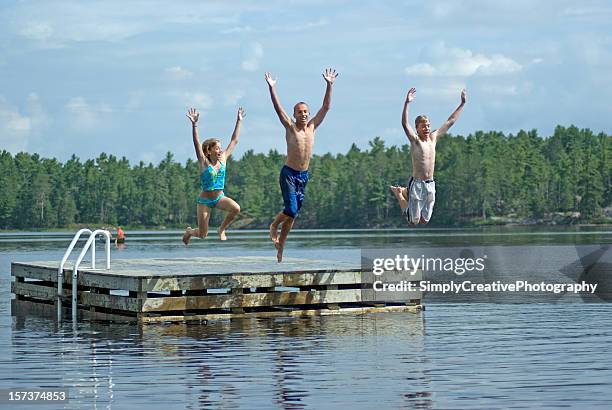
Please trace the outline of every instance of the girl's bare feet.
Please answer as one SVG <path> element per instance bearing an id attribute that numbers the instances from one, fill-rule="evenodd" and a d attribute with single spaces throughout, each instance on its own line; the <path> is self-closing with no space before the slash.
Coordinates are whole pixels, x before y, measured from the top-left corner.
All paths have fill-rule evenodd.
<path id="1" fill-rule="evenodd" d="M 227 239 L 227 237 L 225 233 L 225 230 L 221 231 L 219 227 L 218 232 L 219 236 L 221 241 L 226 241 Z"/>
<path id="2" fill-rule="evenodd" d="M 190 233 L 192 228 L 191 227 L 187 227 L 186 231 L 182 238 L 182 240 L 186 247 L 188 245 L 191 237 L 191 233 Z"/>

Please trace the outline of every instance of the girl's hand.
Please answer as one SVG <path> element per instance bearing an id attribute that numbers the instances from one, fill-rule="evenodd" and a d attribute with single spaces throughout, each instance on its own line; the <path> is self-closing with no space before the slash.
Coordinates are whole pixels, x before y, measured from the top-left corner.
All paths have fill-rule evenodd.
<path id="1" fill-rule="evenodd" d="M 188 111 L 188 113 L 186 115 L 194 126 L 196 125 L 199 119 L 199 112 L 194 108 L 190 108 Z"/>

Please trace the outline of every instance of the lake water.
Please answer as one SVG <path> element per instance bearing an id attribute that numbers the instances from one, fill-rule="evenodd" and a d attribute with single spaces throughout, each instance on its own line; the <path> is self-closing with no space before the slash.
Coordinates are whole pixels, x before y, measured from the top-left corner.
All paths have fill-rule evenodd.
<path id="1" fill-rule="evenodd" d="M 71 396 L 66 408 L 270 408 L 415 408 L 527 408 L 538 407 L 611 408 L 612 402 L 612 306 L 599 299 L 584 304 L 579 298 L 555 299 L 553 303 L 443 303 L 434 297 L 425 296 L 426 311 L 419 314 L 393 313 L 329 317 L 226 320 L 205 324 L 158 324 L 145 326 L 80 322 L 75 332 L 70 322 L 59 323 L 39 317 L 10 316 L 10 261 L 60 260 L 71 236 L 64 233 L 4 233 L 0 237 L 0 389 L 66 388 Z M 304 231 L 293 232 L 285 252 L 288 257 L 336 260 L 360 264 L 361 248 L 401 248 L 424 250 L 456 249 L 495 250 L 499 265 L 510 266 L 517 259 L 532 261 L 534 275 L 543 270 L 542 265 L 571 277 L 567 266 L 576 266 L 593 249 L 609 249 L 612 237 L 609 226 L 582 228 L 497 228 L 466 230 L 456 229 Z M 264 231 L 231 231 L 230 242 L 221 243 L 215 239 L 193 242 L 187 249 L 181 244 L 179 232 L 142 231 L 129 233 L 125 248 L 113 250 L 113 258 L 184 257 L 251 255 L 276 257 Z M 40 405 L 22 408 L 50 408 L 58 407 Z M 21 408 L 5 402 L 0 407 Z M 609 260 L 609 251 L 601 260 Z"/>

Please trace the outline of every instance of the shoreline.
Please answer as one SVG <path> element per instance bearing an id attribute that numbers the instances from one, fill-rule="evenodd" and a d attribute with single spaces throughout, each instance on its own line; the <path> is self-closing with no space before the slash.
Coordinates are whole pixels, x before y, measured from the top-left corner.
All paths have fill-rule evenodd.
<path id="1" fill-rule="evenodd" d="M 439 225 L 432 224 L 425 227 L 414 228 L 409 226 L 401 227 L 390 226 L 386 227 L 382 226 L 374 227 L 319 227 L 297 228 L 295 230 L 308 231 L 329 231 L 356 230 L 360 231 L 393 230 L 416 230 L 439 229 L 477 229 L 498 228 L 509 227 L 507 228 L 534 227 L 542 228 L 547 227 L 570 228 L 568 227 L 582 228 L 601 227 L 608 226 L 612 228 L 612 220 L 599 223 L 572 223 L 566 224 L 556 223 L 522 222 L 489 223 L 475 224 Z M 82 228 L 91 227 L 99 228 L 94 224 L 89 225 L 83 224 L 67 227 L 28 228 L 24 229 L 0 229 L 0 233 L 47 232 L 61 232 L 72 233 Z M 163 226 L 121 225 L 124 231 L 171 231 L 184 230 L 183 226 Z M 240 227 L 229 230 L 236 231 L 250 231 L 267 230 L 267 227 Z"/>

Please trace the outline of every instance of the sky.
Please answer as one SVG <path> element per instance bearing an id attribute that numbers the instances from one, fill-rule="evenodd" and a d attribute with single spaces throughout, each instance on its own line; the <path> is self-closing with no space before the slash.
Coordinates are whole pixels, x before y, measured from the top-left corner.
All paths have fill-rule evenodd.
<path id="1" fill-rule="evenodd" d="M 468 102 L 451 133 L 466 136 L 479 130 L 509 133 L 535 128 L 542 137 L 551 135 L 556 125 L 575 126 L 612 134 L 612 4 L 608 1 L 523 0 L 505 1 L 447 0 L 431 1 L 332 0 L 206 1 L 56 1 L 2 0 L 0 7 L 0 150 L 34 152 L 63 161 L 75 154 L 83 160 L 97 157 L 101 152 L 138 161 L 158 163 L 170 151 L 179 163 L 195 157 L 188 119 L 184 116 L 190 106 L 201 110 L 200 137 L 216 137 L 228 144 L 239 105 L 246 109 L 240 141 L 234 153 L 239 157 L 247 150 L 266 153 L 271 149 L 286 153 L 284 131 L 272 107 L 264 75 L 269 70 L 276 79 L 279 98 L 288 114 L 297 101 L 307 101 L 314 116 L 322 102 L 326 83 L 320 74 L 329 66 L 340 72 L 333 89 L 332 108 L 317 132 L 314 153 L 345 153 L 353 143 L 364 149 L 373 138 L 382 137 L 388 146 L 407 143 L 401 127 L 401 113 L 408 88 L 417 87 L 410 117 L 427 113 L 434 128 L 441 124 L 459 104 L 461 88 L 467 88 Z"/>

